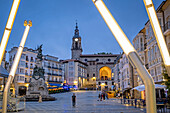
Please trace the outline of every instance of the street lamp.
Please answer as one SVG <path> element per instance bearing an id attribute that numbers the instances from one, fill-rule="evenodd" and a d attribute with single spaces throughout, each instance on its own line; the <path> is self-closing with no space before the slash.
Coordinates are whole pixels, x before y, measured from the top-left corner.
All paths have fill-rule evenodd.
<path id="1" fill-rule="evenodd" d="M 156 13 L 152 0 L 143 0 L 145 5 L 146 10 L 148 14 L 151 25 L 156 38 L 156 40 L 158 44 L 158 46 L 160 50 L 160 52 L 162 56 L 165 66 L 167 70 L 168 76 L 170 76 L 170 57 L 167 46 L 166 45 L 164 37 L 159 23 Z"/>
<path id="2" fill-rule="evenodd" d="M 156 102 L 155 89 L 154 82 L 151 76 L 148 72 L 144 65 L 135 49 L 130 42 L 127 37 L 122 30 L 114 18 L 111 14 L 109 10 L 107 8 L 102 0 L 92 0 L 98 10 L 105 21 L 107 25 L 116 39 L 119 44 L 124 52 L 128 58 L 130 62 L 137 71 L 144 82 L 146 93 L 146 103 L 147 113 L 156 113 Z"/>
<path id="3" fill-rule="evenodd" d="M 0 66 L 3 58 L 7 43 L 8 43 L 8 40 L 12 29 L 13 25 L 16 15 L 20 2 L 20 0 L 14 0 L 12 6 L 8 19 L 4 32 L 1 42 L 0 47 Z"/>
<path id="4" fill-rule="evenodd" d="M 20 43 L 20 46 L 18 48 L 17 53 L 16 55 L 10 71 L 7 82 L 5 86 L 5 88 L 3 94 L 3 100 L 2 113 L 6 113 L 7 109 L 7 99 L 8 99 L 7 97 L 10 86 L 15 76 L 16 71 L 18 66 L 19 60 L 20 62 L 20 57 L 21 57 L 24 46 L 27 38 L 28 34 L 29 31 L 31 26 L 32 26 L 32 22 L 30 20 L 28 24 L 27 25 L 27 21 L 25 21 L 24 24 L 24 26 L 26 26 L 22 39 Z"/>

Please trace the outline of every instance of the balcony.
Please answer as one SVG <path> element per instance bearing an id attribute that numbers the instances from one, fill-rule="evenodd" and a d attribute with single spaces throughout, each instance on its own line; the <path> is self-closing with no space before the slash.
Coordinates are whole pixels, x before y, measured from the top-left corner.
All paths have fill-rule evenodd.
<path id="1" fill-rule="evenodd" d="M 26 65 L 25 68 L 28 68 L 28 65 Z"/>
<path id="2" fill-rule="evenodd" d="M 62 81 L 58 81 L 52 80 L 48 80 L 48 82 L 57 83 L 62 83 Z"/>
<path id="3" fill-rule="evenodd" d="M 59 74 L 51 74 L 54 76 L 59 76 Z"/>
<path id="4" fill-rule="evenodd" d="M 31 58 L 30 62 L 34 62 L 33 58 L 32 60 Z"/>
<path id="5" fill-rule="evenodd" d="M 47 73 L 49 75 L 53 75 L 51 73 Z"/>
<path id="6" fill-rule="evenodd" d="M 51 66 L 48 66 L 48 68 L 51 68 Z"/>
<path id="7" fill-rule="evenodd" d="M 28 76 L 28 73 L 26 73 L 24 74 Z"/>
<path id="8" fill-rule="evenodd" d="M 30 69 L 33 69 L 35 67 L 31 66 L 30 65 Z"/>
<path id="9" fill-rule="evenodd" d="M 51 67 L 54 69 L 58 69 L 58 67 Z"/>

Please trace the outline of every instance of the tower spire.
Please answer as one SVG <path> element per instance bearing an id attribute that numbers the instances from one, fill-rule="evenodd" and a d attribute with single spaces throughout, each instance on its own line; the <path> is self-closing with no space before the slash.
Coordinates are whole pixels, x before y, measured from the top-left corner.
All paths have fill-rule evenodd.
<path id="1" fill-rule="evenodd" d="M 79 32 L 77 20 L 76 21 L 76 27 L 74 35 L 74 37 L 79 37 Z"/>

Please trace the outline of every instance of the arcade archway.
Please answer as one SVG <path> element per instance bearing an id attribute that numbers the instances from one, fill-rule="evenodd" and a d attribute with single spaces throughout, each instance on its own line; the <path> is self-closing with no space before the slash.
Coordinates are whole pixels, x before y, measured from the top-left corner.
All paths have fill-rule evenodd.
<path id="1" fill-rule="evenodd" d="M 100 74 L 100 80 L 111 80 L 111 69 L 109 67 L 105 66 L 101 68 L 99 72 Z"/>

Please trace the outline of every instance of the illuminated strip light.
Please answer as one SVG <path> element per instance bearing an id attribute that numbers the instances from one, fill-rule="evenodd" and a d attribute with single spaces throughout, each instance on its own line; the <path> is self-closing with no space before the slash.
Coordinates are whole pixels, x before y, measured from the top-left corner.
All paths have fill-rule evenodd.
<path id="1" fill-rule="evenodd" d="M 124 33 L 118 24 L 109 11 L 105 5 L 102 0 L 92 0 L 100 13 L 105 21 L 107 25 L 118 42 L 121 47 L 127 56 L 130 52 L 134 52 L 135 50 L 134 48 Z"/>
<path id="2" fill-rule="evenodd" d="M 156 13 L 154 6 L 152 2 L 152 0 L 143 0 L 148 14 L 150 22 L 156 38 L 158 45 L 159 48 L 164 62 L 165 66 L 170 66 L 170 57 L 167 46 L 166 45 L 164 37 L 159 23 Z"/>
<path id="3" fill-rule="evenodd" d="M 16 15 L 20 2 L 20 0 L 14 0 L 12 6 L 8 19 L 4 33 L 1 41 L 0 48 L 0 66 L 3 58 L 7 43 L 8 43 L 8 41 L 11 31 L 13 25 Z"/>
<path id="4" fill-rule="evenodd" d="M 31 26 L 27 25 L 24 32 L 22 39 L 20 43 L 20 47 L 19 45 L 18 50 L 13 63 L 11 70 L 9 74 L 10 75 L 12 75 L 14 77 L 15 74 L 18 66 L 19 60 L 20 62 L 20 58 L 22 54 L 22 53 L 25 43 L 27 37 L 30 27 Z"/>
<path id="5" fill-rule="evenodd" d="M 28 25 L 26 20 L 24 23 L 24 26 L 26 26 L 23 36 L 21 40 L 20 45 L 18 48 L 17 53 L 16 55 L 13 63 L 8 77 L 7 82 L 5 86 L 5 88 L 3 94 L 3 102 L 2 109 L 2 113 L 6 113 L 7 111 L 7 107 L 8 93 L 10 86 L 15 76 L 16 71 L 21 57 L 24 46 L 28 35 L 29 30 L 32 25 L 32 23 L 30 20 Z"/>

